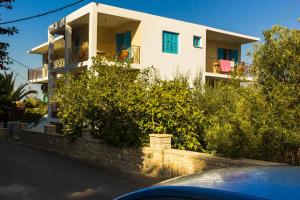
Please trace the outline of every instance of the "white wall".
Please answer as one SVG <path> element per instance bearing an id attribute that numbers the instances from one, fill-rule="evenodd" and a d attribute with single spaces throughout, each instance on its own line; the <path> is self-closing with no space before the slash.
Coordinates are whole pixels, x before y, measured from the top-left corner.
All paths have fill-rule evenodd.
<path id="1" fill-rule="evenodd" d="M 204 72 L 206 60 L 205 54 L 206 48 L 206 30 L 198 26 L 192 24 L 180 22 L 163 18 L 150 16 L 146 16 L 146 17 L 142 19 L 141 26 L 142 30 L 141 65 L 144 66 L 152 66 L 152 65 L 158 69 L 162 78 L 170 79 L 174 74 L 177 70 L 186 74 L 188 74 L 193 78 L 200 70 Z M 162 35 L 163 31 L 167 31 L 174 32 L 179 34 L 179 50 L 178 54 L 163 53 L 162 48 Z M 198 36 L 202 37 L 202 48 L 195 48 L 193 45 L 193 36 Z"/>
<path id="2" fill-rule="evenodd" d="M 168 79 L 172 78 L 173 76 L 178 70 L 189 75 L 193 78 L 198 71 L 205 72 L 206 56 L 205 55 L 206 47 L 206 27 L 199 25 L 185 22 L 162 17 L 134 11 L 130 11 L 125 9 L 99 4 L 97 7 L 97 12 L 124 17 L 141 22 L 138 28 L 141 32 L 141 55 L 139 67 L 144 67 L 153 66 L 159 70 L 161 78 Z M 162 53 L 162 35 L 163 31 L 167 31 L 179 33 L 179 50 L 178 54 Z M 202 37 L 202 48 L 195 48 L 193 45 L 193 35 Z"/>

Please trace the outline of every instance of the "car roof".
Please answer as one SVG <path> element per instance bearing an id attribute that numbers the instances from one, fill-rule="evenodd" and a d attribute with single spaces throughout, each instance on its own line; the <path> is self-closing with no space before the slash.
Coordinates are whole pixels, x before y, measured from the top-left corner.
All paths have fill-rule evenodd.
<path id="1" fill-rule="evenodd" d="M 258 167 L 236 168 L 227 168 L 209 171 L 176 178 L 165 181 L 158 184 L 160 186 L 188 186 L 217 189 L 222 190 L 256 196 L 269 199 L 300 199 L 300 167 L 292 166 L 274 166 L 272 167 Z"/>

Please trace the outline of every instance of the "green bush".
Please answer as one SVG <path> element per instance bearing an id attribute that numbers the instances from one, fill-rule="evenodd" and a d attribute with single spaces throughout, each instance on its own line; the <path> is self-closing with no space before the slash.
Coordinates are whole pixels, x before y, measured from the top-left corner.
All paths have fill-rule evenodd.
<path id="1" fill-rule="evenodd" d="M 103 57 L 94 58 L 93 68 L 89 71 L 84 73 L 78 78 L 73 77 L 69 75 L 58 80 L 58 86 L 51 101 L 59 104 L 58 115 L 65 125 L 64 133 L 72 139 L 80 137 L 82 128 L 88 128 L 92 130 L 92 134 L 110 144 L 118 146 L 142 146 L 148 143 L 150 133 L 169 133 L 174 134 L 173 141 L 174 146 L 181 149 L 202 150 L 203 134 L 202 122 L 204 118 L 201 112 L 197 110 L 193 100 L 192 92 L 185 78 L 179 76 L 171 81 L 163 81 L 158 79 L 153 68 L 147 68 L 141 71 L 134 70 L 129 63 L 117 61 L 112 62 Z"/>
<path id="2" fill-rule="evenodd" d="M 75 139 L 81 136 L 82 129 L 87 128 L 92 131 L 93 136 L 116 146 L 143 146 L 148 144 L 149 133 L 168 133 L 173 134 L 172 143 L 174 148 L 221 154 L 230 157 L 242 157 L 299 164 L 300 142 L 300 92 L 299 88 L 300 78 L 300 39 L 299 31 L 291 30 L 276 26 L 272 29 L 265 32 L 265 43 L 255 47 L 253 58 L 257 80 L 248 87 L 240 87 L 240 77 L 234 77 L 226 81 L 221 81 L 215 88 L 201 87 L 201 76 L 197 76 L 193 83 L 194 87 L 190 87 L 188 77 L 178 74 L 171 80 L 162 80 L 158 78 L 153 67 L 140 70 L 133 69 L 130 63 L 115 60 L 111 61 L 103 57 L 95 57 L 92 69 L 83 73 L 78 77 L 67 76 L 60 78 L 51 101 L 59 105 L 58 115 L 65 125 L 64 134 L 71 139 Z"/>
<path id="3" fill-rule="evenodd" d="M 140 111 L 145 114 L 144 118 L 140 119 L 141 128 L 148 133 L 168 133 L 173 134 L 173 147 L 180 149 L 185 149 L 199 151 L 204 150 L 203 131 L 203 126 L 205 119 L 201 111 L 198 110 L 193 100 L 193 94 L 185 77 L 178 76 L 171 80 L 156 80 L 149 88 L 147 92 L 147 97 L 142 105 L 141 103 Z"/>

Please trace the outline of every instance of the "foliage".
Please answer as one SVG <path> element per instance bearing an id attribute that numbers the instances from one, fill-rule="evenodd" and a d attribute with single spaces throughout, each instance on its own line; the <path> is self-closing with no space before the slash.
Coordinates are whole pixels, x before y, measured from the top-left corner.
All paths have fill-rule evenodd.
<path id="1" fill-rule="evenodd" d="M 232 157 L 244 157 L 293 163 L 299 163 L 300 138 L 300 104 L 299 100 L 300 92 L 299 88 L 300 60 L 300 39 L 299 31 L 286 29 L 287 28 L 276 26 L 265 32 L 265 43 L 256 46 L 253 58 L 253 63 L 258 71 L 258 82 L 251 87 L 244 88 L 226 85 L 205 92 L 204 100 L 200 107 L 205 110 L 205 114 L 209 121 L 209 125 L 206 131 L 206 138 L 208 150 L 223 154 Z"/>
<path id="2" fill-rule="evenodd" d="M 28 95 L 32 94 L 37 92 L 33 90 L 25 91 L 25 88 L 27 84 L 21 84 L 16 90 L 15 87 L 15 81 L 16 77 L 13 72 L 9 73 L 4 72 L 6 73 L 2 74 L 0 74 L 0 118 L 5 122 L 6 122 L 12 118 L 12 111 L 18 108 L 17 106 L 17 102 L 18 102 Z"/>
<path id="3" fill-rule="evenodd" d="M 133 69 L 130 63 L 118 61 L 111 62 L 102 57 L 94 59 L 93 68 L 76 79 L 71 77 L 70 75 L 60 80 L 54 96 L 51 101 L 57 103 L 59 107 L 58 115 L 65 124 L 65 134 L 72 139 L 80 136 L 82 128 L 90 128 L 95 136 L 111 144 L 119 146 L 140 146 L 148 143 L 148 133 L 174 133 L 174 145 L 179 148 L 186 149 L 201 150 L 201 136 L 202 130 L 201 123 L 203 119 L 201 112 L 197 111 L 193 103 L 192 94 L 187 82 L 183 77 L 178 77 L 171 81 L 164 81 L 157 79 L 154 71 L 150 68 L 140 71 Z M 82 95 L 77 95 L 79 90 Z"/>
<path id="4" fill-rule="evenodd" d="M 147 97 L 142 105 L 141 103 L 139 110 L 145 115 L 142 120 L 141 118 L 139 123 L 142 129 L 147 133 L 168 133 L 173 134 L 173 147 L 181 149 L 196 150 L 203 150 L 204 146 L 203 135 L 203 121 L 205 120 L 202 112 L 197 109 L 193 100 L 193 91 L 189 88 L 189 84 L 186 77 L 179 74 L 172 80 L 162 80 L 156 79 L 154 83 L 150 85 L 147 91 Z"/>
<path id="5" fill-rule="evenodd" d="M 22 103 L 24 107 L 24 115 L 19 120 L 25 123 L 30 123 L 35 122 L 40 118 L 44 116 L 47 112 L 47 103 L 45 103 L 41 100 L 37 98 L 30 97 L 23 100 Z"/>
<path id="6" fill-rule="evenodd" d="M 55 94 L 51 101 L 59 104 L 58 115 L 65 125 L 64 133 L 72 139 L 74 139 L 81 135 L 82 128 L 90 128 L 94 136 L 102 139 L 112 144 L 120 146 L 125 145 L 139 145 L 142 139 L 139 139 L 138 135 L 140 132 L 131 116 L 129 107 L 132 105 L 135 98 L 131 88 L 135 87 L 133 80 L 134 72 L 129 64 L 124 62 L 115 62 L 115 64 L 109 63 L 110 61 L 103 57 L 100 57 L 95 59 L 91 70 L 82 74 L 79 78 L 75 78 L 69 75 L 59 80 L 57 89 L 55 90 Z M 81 95 L 77 94 L 79 90 Z"/>
<path id="7" fill-rule="evenodd" d="M 134 70 L 130 63 L 116 60 L 112 61 L 102 57 L 95 58 L 92 69 L 76 77 L 69 75 L 60 79 L 51 102 L 59 104 L 58 115 L 65 125 L 64 134 L 73 139 L 81 136 L 82 129 L 91 129 L 94 136 L 110 144 L 118 146 L 142 146 L 148 144 L 148 133 L 173 133 L 172 143 L 174 148 L 221 154 L 230 157 L 241 157 L 293 163 L 299 165 L 300 143 L 300 92 L 299 88 L 300 64 L 300 36 L 298 31 L 276 26 L 264 33 L 266 42 L 256 46 L 253 55 L 253 61 L 256 71 L 257 82 L 248 83 L 248 87 L 240 87 L 240 81 L 245 82 L 238 75 L 226 81 L 220 81 L 216 87 L 212 88 L 201 85 L 201 75 L 196 76 L 191 89 L 188 77 L 178 73 L 172 80 L 161 80 L 152 67 L 141 70 Z"/>
<path id="8" fill-rule="evenodd" d="M 294 162 L 294 157 L 297 157 L 297 153 L 300 148 L 300 88 L 300 34 L 299 30 L 288 29 L 280 26 L 274 26 L 273 28 L 264 32 L 265 43 L 257 46 L 253 55 L 253 62 L 258 70 L 258 82 L 268 107 L 268 112 L 262 114 L 267 115 L 265 124 L 262 128 L 258 130 L 262 135 L 264 142 L 271 145 L 265 145 L 265 157 L 272 157 L 277 160 L 289 160 L 289 162 Z"/>
<path id="9" fill-rule="evenodd" d="M 9 44 L 4 42 L 0 42 L 0 70 L 5 70 L 9 69 L 7 67 L 8 64 L 11 64 L 11 62 L 8 55 L 8 51 Z M 10 36 L 15 34 L 19 32 L 18 31 L 16 28 L 17 27 L 11 26 L 13 27 L 0 27 L 0 35 L 5 35 Z M 7 9 L 12 9 L 12 2 L 13 4 L 14 0 L 0 0 L 0 8 L 3 7 Z"/>

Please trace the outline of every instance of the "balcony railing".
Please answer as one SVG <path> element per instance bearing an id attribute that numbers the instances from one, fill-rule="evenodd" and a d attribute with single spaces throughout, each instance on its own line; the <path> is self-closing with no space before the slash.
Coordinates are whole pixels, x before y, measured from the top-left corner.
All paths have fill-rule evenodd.
<path id="1" fill-rule="evenodd" d="M 140 62 L 140 48 L 141 47 L 132 45 L 128 48 L 124 48 L 124 46 L 119 46 L 117 50 L 117 48 L 115 43 L 105 42 L 98 42 L 97 45 L 97 54 L 99 55 L 103 55 L 114 58 L 118 58 L 118 59 L 131 61 L 132 63 L 139 64 Z M 65 56 L 67 56 L 67 60 L 68 64 L 74 64 L 79 63 L 85 61 L 87 61 L 89 57 L 88 52 L 89 46 L 88 42 L 83 42 L 80 46 L 76 47 L 72 47 L 68 49 L 66 53 L 65 52 L 63 48 L 61 49 L 55 50 L 54 54 L 53 55 L 53 63 L 54 69 L 65 66 Z"/>
<path id="2" fill-rule="evenodd" d="M 57 68 L 64 67 L 65 65 L 65 59 L 64 61 L 65 53 L 63 48 L 61 49 L 55 50 L 54 52 L 53 59 L 53 63 L 54 69 Z"/>
<path id="3" fill-rule="evenodd" d="M 77 47 L 75 47 L 69 48 L 67 54 L 65 53 L 65 49 L 63 48 L 59 49 L 54 51 L 53 58 L 53 67 L 54 69 L 62 67 L 66 66 L 65 65 L 65 56 L 68 55 L 68 64 L 73 64 L 88 60 L 88 42 L 87 44 L 86 42 L 81 45 Z"/>
<path id="4" fill-rule="evenodd" d="M 48 78 L 48 65 L 46 64 L 42 65 L 44 66 L 34 69 L 29 69 L 28 72 L 28 81 L 34 82 L 41 81 Z"/>
<path id="5" fill-rule="evenodd" d="M 106 42 L 98 42 L 97 45 L 97 54 L 99 55 L 103 55 L 114 58 L 117 58 L 121 60 L 126 60 L 130 61 L 135 64 L 139 64 L 140 62 L 140 46 L 131 45 L 128 49 L 123 46 L 116 47 L 118 46 L 114 43 Z"/>
<path id="6" fill-rule="evenodd" d="M 69 64 L 73 64 L 81 62 L 88 60 L 88 42 L 85 42 L 80 45 L 81 46 L 73 47 L 68 49 L 68 62 Z"/>
<path id="7" fill-rule="evenodd" d="M 252 75 L 254 71 L 251 65 L 244 62 L 237 63 L 233 63 L 233 66 L 230 67 L 230 71 L 228 71 L 222 72 L 221 67 L 221 60 L 219 60 L 216 58 L 207 58 L 206 68 L 206 72 L 214 73 L 219 74 L 227 74 L 236 73 L 237 75 L 249 77 L 252 76 Z M 234 62 L 233 60 L 232 62 Z"/>

